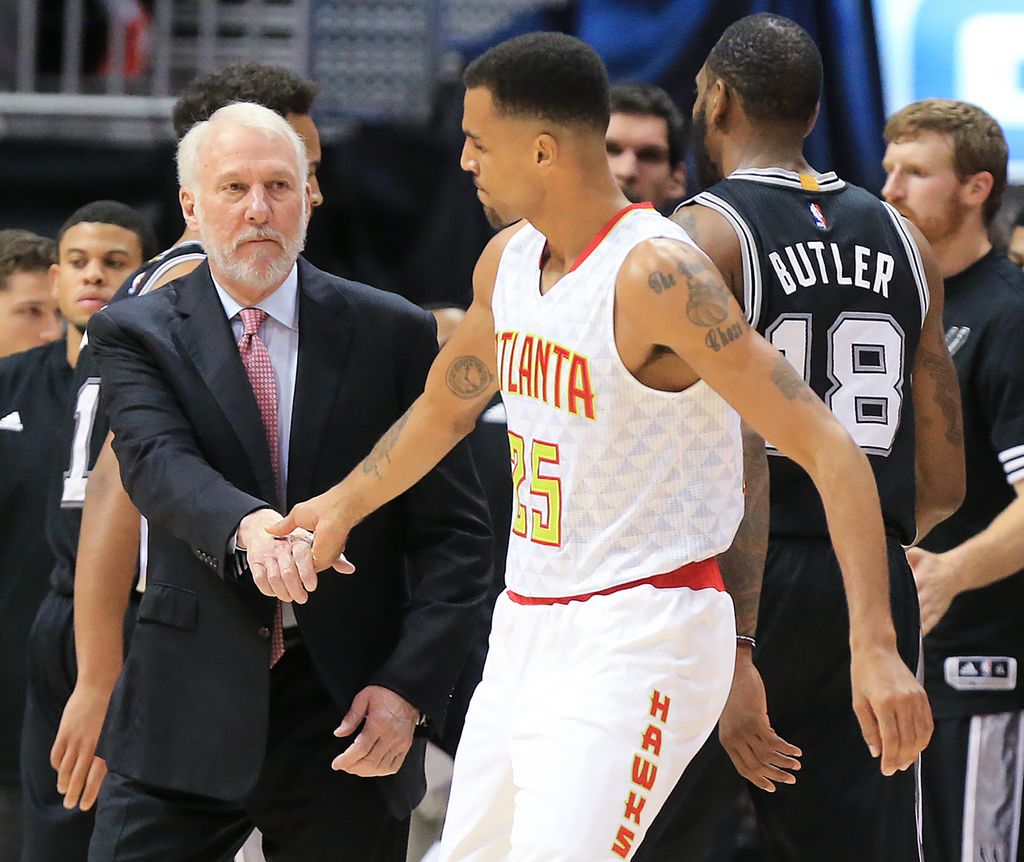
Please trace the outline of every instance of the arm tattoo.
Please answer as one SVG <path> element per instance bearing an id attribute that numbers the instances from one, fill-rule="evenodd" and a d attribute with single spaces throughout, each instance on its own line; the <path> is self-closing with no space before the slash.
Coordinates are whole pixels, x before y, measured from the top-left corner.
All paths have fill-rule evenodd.
<path id="1" fill-rule="evenodd" d="M 921 365 L 932 375 L 936 388 L 932 399 L 940 409 L 946 421 L 946 440 L 953 445 L 963 445 L 962 412 L 959 395 L 959 385 L 955 367 L 949 357 L 929 352 L 919 347 Z"/>
<path id="2" fill-rule="evenodd" d="M 677 282 L 672 274 L 656 271 L 649 276 L 648 283 L 650 287 L 657 295 L 668 289 Z"/>
<path id="3" fill-rule="evenodd" d="M 699 227 L 696 219 L 693 213 L 694 207 L 687 207 L 678 208 L 671 216 L 671 220 L 675 222 L 684 229 L 691 238 L 700 245 L 699 238 Z"/>
<path id="4" fill-rule="evenodd" d="M 446 382 L 449 389 L 456 397 L 465 400 L 470 400 L 478 397 L 489 389 L 494 379 L 486 364 L 475 356 L 462 356 L 455 359 L 449 366 L 446 376 Z"/>
<path id="5" fill-rule="evenodd" d="M 797 373 L 785 356 L 780 353 L 770 375 L 773 382 L 785 397 L 789 400 L 797 400 L 812 403 L 818 400 L 816 396 L 801 377 Z"/>
<path id="6" fill-rule="evenodd" d="M 382 478 L 381 467 L 386 462 L 390 462 L 391 453 L 397 443 L 403 429 L 409 418 L 410 411 L 406 411 L 384 435 L 373 448 L 362 464 L 363 474 L 374 474 L 378 479 Z"/>
<path id="7" fill-rule="evenodd" d="M 769 476 L 764 441 L 744 425 L 744 481 L 745 485 L 744 514 L 731 547 L 718 557 L 724 584 L 734 603 L 738 635 L 755 636 L 764 567 L 767 549 L 769 525 Z"/>
<path id="8" fill-rule="evenodd" d="M 683 276 L 688 288 L 687 316 L 694 325 L 705 327 L 712 327 L 724 321 L 729 316 L 728 291 L 713 277 L 708 269 L 698 261 L 694 260 L 688 264 L 681 261 L 677 263 L 677 271 Z"/>

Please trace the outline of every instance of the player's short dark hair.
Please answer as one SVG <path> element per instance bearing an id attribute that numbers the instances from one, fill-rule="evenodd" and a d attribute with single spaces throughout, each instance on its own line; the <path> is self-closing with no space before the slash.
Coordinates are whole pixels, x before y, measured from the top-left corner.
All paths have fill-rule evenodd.
<path id="1" fill-rule="evenodd" d="M 909 104 L 890 117 L 885 127 L 884 136 L 887 143 L 907 138 L 912 139 L 922 132 L 930 131 L 948 136 L 952 142 L 954 170 L 961 182 L 978 172 L 987 171 L 993 175 L 993 187 L 983 206 L 982 212 L 985 223 L 990 224 L 999 209 L 1007 182 L 1008 146 L 1002 130 L 997 121 L 980 107 L 963 101 L 931 98 Z"/>
<path id="2" fill-rule="evenodd" d="M 228 104 L 241 101 L 258 103 L 285 117 L 289 114 L 305 115 L 310 113 L 317 90 L 317 84 L 281 67 L 254 63 L 240 63 L 230 65 L 198 75 L 187 86 L 173 107 L 172 116 L 177 138 L 181 139 L 194 124 L 208 119 L 218 109 Z"/>
<path id="3" fill-rule="evenodd" d="M 464 72 L 463 81 L 467 89 L 483 87 L 490 91 L 496 108 L 502 114 L 547 120 L 558 124 L 583 126 L 604 133 L 609 123 L 609 97 L 607 73 L 601 60 L 594 50 L 581 40 L 561 33 L 543 32 L 523 35 L 498 44 L 471 62 Z"/>
<path id="4" fill-rule="evenodd" d="M 52 239 L 38 235 L 26 230 L 16 229 L 0 230 L 0 293 L 8 288 L 8 277 L 14 273 L 23 272 L 33 273 L 46 272 L 57 260 L 57 243 Z"/>
<path id="5" fill-rule="evenodd" d="M 610 90 L 610 113 L 619 113 L 637 116 L 655 116 L 665 120 L 667 126 L 669 158 L 670 165 L 674 167 L 684 160 L 687 128 L 684 116 L 667 92 L 661 88 L 651 84 L 629 82 L 612 86 Z"/>
<path id="6" fill-rule="evenodd" d="M 743 18 L 729 26 L 712 49 L 706 61 L 706 68 L 713 80 L 721 79 L 739 94 L 746 116 L 758 121 L 806 122 L 811 119 L 819 101 L 822 85 L 822 61 L 817 47 L 805 29 L 790 19 L 770 13 L 760 13 Z"/>
<path id="7" fill-rule="evenodd" d="M 156 254 L 158 250 L 156 236 L 150 223 L 137 210 L 120 202 L 111 200 L 101 200 L 86 204 L 75 211 L 60 228 L 57 239 L 58 246 L 68 230 L 81 223 L 97 223 L 114 225 L 133 232 L 138 236 L 142 250 L 143 260 L 147 260 Z"/>
<path id="8" fill-rule="evenodd" d="M 1012 224 L 1012 228 L 1024 228 L 1024 206 L 1018 212 Z"/>

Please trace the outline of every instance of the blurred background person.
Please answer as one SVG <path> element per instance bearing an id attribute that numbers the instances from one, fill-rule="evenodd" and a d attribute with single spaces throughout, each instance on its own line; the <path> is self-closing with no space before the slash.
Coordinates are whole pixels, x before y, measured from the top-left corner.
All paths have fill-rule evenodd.
<path id="1" fill-rule="evenodd" d="M 56 261 L 56 243 L 51 239 L 17 229 L 0 230 L 0 358 L 32 348 L 60 338 L 63 328 L 53 290 L 50 268 Z"/>
<path id="2" fill-rule="evenodd" d="M 126 275 L 154 250 L 153 230 L 137 212 L 116 201 L 98 201 L 80 208 L 65 222 L 58 235 L 59 258 L 49 271 L 52 289 L 67 325 L 64 337 L 43 346 L 0 360 L 0 416 L 8 417 L 0 436 L 0 461 L 5 477 L 0 489 L 5 517 L 0 525 L 0 568 L 4 581 L 0 623 L 0 668 L 4 695 L 0 704 L 2 758 L 10 778 L 18 780 L 18 742 L 26 705 L 26 655 L 30 626 L 45 595 L 53 557 L 45 535 L 45 511 L 50 491 L 57 428 L 71 400 L 71 381 L 83 334 L 90 317 L 107 303 Z M 54 773 L 44 756 L 42 775 L 20 767 L 23 815 L 30 824 L 42 797 L 55 795 Z M 53 726 L 60 713 L 46 698 L 50 677 L 37 679 L 34 711 L 30 711 L 24 728 L 30 737 Z M 59 851 L 39 858 L 74 859 Z M 58 645 L 60 667 L 67 644 Z"/>
<path id="3" fill-rule="evenodd" d="M 1011 261 L 1019 267 L 1024 268 L 1024 208 L 1022 208 L 1014 220 L 1012 227 L 1008 248 L 1008 256 Z"/>
<path id="4" fill-rule="evenodd" d="M 990 242 L 989 229 L 1006 188 L 1007 146 L 1001 127 L 985 110 L 961 101 L 929 99 L 903 107 L 887 121 L 884 197 L 921 230 L 932 244 L 945 282 L 944 323 L 962 394 L 967 493 L 961 508 L 908 552 L 919 592 L 924 643 L 925 682 L 935 719 L 935 734 L 921 761 L 924 822 L 924 858 L 932 862 L 1019 858 L 1024 766 L 1024 689 L 1018 673 L 1024 658 L 1024 339 L 1024 273 Z"/>
<path id="5" fill-rule="evenodd" d="M 611 116 L 606 137 L 608 160 L 614 177 L 628 199 L 634 203 L 648 201 L 654 204 L 655 208 L 666 213 L 686 195 L 686 176 L 685 153 L 686 127 L 682 114 L 666 91 L 654 85 L 628 83 L 613 86 L 610 91 Z"/>

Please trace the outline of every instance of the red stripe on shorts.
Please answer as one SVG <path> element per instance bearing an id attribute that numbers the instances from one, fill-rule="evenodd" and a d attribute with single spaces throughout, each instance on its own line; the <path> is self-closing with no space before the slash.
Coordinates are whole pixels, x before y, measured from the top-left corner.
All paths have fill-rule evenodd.
<path id="1" fill-rule="evenodd" d="M 586 601 L 593 597 L 612 594 L 643 585 L 650 585 L 659 589 L 686 587 L 697 590 L 709 588 L 721 591 L 725 590 L 716 557 L 685 565 L 671 572 L 656 575 L 616 585 L 594 592 L 562 597 L 534 597 L 524 596 L 511 590 L 507 590 L 508 596 L 513 602 L 524 605 L 552 605 Z"/>

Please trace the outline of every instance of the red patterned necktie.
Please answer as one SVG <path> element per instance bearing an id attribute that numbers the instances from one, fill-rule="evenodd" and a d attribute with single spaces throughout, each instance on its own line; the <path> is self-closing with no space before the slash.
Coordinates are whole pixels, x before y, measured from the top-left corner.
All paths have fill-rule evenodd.
<path id="1" fill-rule="evenodd" d="M 242 308 L 239 313 L 244 330 L 237 346 L 261 415 L 266 435 L 276 485 L 279 485 L 280 475 L 278 441 L 278 407 L 276 378 L 267 347 L 259 335 L 259 329 L 269 314 L 260 308 Z M 284 644 L 281 602 L 277 600 L 271 637 L 271 654 L 270 665 L 272 668 L 284 653 Z"/>

